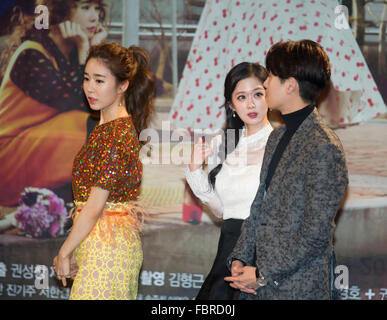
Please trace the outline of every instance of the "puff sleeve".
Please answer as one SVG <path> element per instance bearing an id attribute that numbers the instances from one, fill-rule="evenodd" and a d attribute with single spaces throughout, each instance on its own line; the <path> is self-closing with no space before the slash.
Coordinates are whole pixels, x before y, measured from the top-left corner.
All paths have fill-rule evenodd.
<path id="1" fill-rule="evenodd" d="M 142 165 L 139 159 L 139 147 L 138 142 L 135 138 L 135 134 L 129 130 L 128 131 L 115 135 L 100 145 L 100 151 L 97 155 L 99 159 L 97 159 L 94 170 L 94 180 L 93 185 L 101 188 L 110 192 L 112 198 L 117 200 L 127 198 L 127 192 L 137 188 L 141 181 L 142 171 Z"/>

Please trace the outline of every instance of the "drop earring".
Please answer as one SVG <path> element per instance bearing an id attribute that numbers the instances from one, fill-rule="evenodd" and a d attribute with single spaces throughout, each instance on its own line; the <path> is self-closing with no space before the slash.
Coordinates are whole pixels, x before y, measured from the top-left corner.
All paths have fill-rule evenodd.
<path id="1" fill-rule="evenodd" d="M 233 113 L 232 117 L 235 118 L 236 116 L 236 114 L 234 110 Z"/>

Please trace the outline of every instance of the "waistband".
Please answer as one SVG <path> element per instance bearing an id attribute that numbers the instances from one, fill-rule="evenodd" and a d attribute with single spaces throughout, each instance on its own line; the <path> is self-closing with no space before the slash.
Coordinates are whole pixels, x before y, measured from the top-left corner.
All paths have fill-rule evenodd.
<path id="1" fill-rule="evenodd" d="M 117 202 L 106 202 L 104 207 L 104 211 L 108 212 L 119 213 L 119 212 L 123 213 L 127 212 L 136 208 L 137 209 L 141 207 L 141 206 L 138 201 L 133 201 L 125 203 Z M 74 204 L 76 208 L 81 208 L 81 209 L 85 206 L 86 202 L 78 201 L 74 201 Z"/>
<path id="2" fill-rule="evenodd" d="M 138 201 L 133 201 L 129 202 L 106 202 L 104 208 L 104 214 L 111 215 L 126 215 L 133 211 L 137 213 L 142 210 L 142 206 L 140 205 Z M 74 201 L 75 208 L 76 208 L 78 212 L 78 209 L 82 210 L 82 208 L 86 205 L 86 201 Z"/>
<path id="3" fill-rule="evenodd" d="M 112 216 L 127 216 L 128 214 L 128 212 L 126 211 L 109 211 L 105 209 L 103 211 L 103 215 Z M 79 213 L 82 209 L 82 207 L 77 206 L 75 209 L 75 211 Z"/>
<path id="4" fill-rule="evenodd" d="M 140 202 L 136 201 L 132 201 L 127 203 L 107 202 L 106 203 L 103 210 L 102 216 L 121 217 L 126 217 L 130 219 L 134 225 L 138 228 L 143 224 L 145 219 L 148 215 L 145 210 L 143 206 Z M 69 216 L 74 219 L 77 215 L 85 206 L 86 202 L 74 201 L 75 207 L 70 211 Z"/>

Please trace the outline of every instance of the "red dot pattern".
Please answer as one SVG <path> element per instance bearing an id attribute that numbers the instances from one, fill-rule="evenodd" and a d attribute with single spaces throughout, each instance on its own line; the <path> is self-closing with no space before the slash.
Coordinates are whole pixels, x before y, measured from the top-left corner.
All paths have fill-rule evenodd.
<path id="1" fill-rule="evenodd" d="M 322 44 L 330 59 L 333 85 L 328 95 L 319 108 L 320 113 L 328 124 L 361 122 L 387 112 L 386 107 L 373 79 L 360 49 L 350 29 L 338 29 L 335 24 L 338 16 L 335 12 L 337 1 L 295 0 L 279 0 L 275 1 L 259 0 L 246 0 L 242 1 L 230 0 L 207 0 L 186 64 L 170 114 L 170 119 L 177 128 L 221 128 L 225 119 L 224 108 L 218 108 L 224 103 L 223 93 L 224 79 L 228 71 L 235 65 L 243 61 L 257 62 L 264 64 L 266 54 L 271 46 L 279 41 L 310 39 Z"/>

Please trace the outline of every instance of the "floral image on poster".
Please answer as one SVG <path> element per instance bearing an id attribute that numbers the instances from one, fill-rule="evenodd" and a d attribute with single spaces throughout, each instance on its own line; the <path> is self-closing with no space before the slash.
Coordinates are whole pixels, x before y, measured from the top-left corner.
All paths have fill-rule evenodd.
<path id="1" fill-rule="evenodd" d="M 26 188 L 24 192 L 22 193 L 17 210 L 14 217 L 15 221 L 15 225 L 20 231 L 24 235 L 36 238 L 52 237 L 56 237 L 64 234 L 64 230 L 65 220 L 67 216 L 67 211 L 63 199 L 59 198 L 56 194 L 49 190 L 44 188 Z"/>

